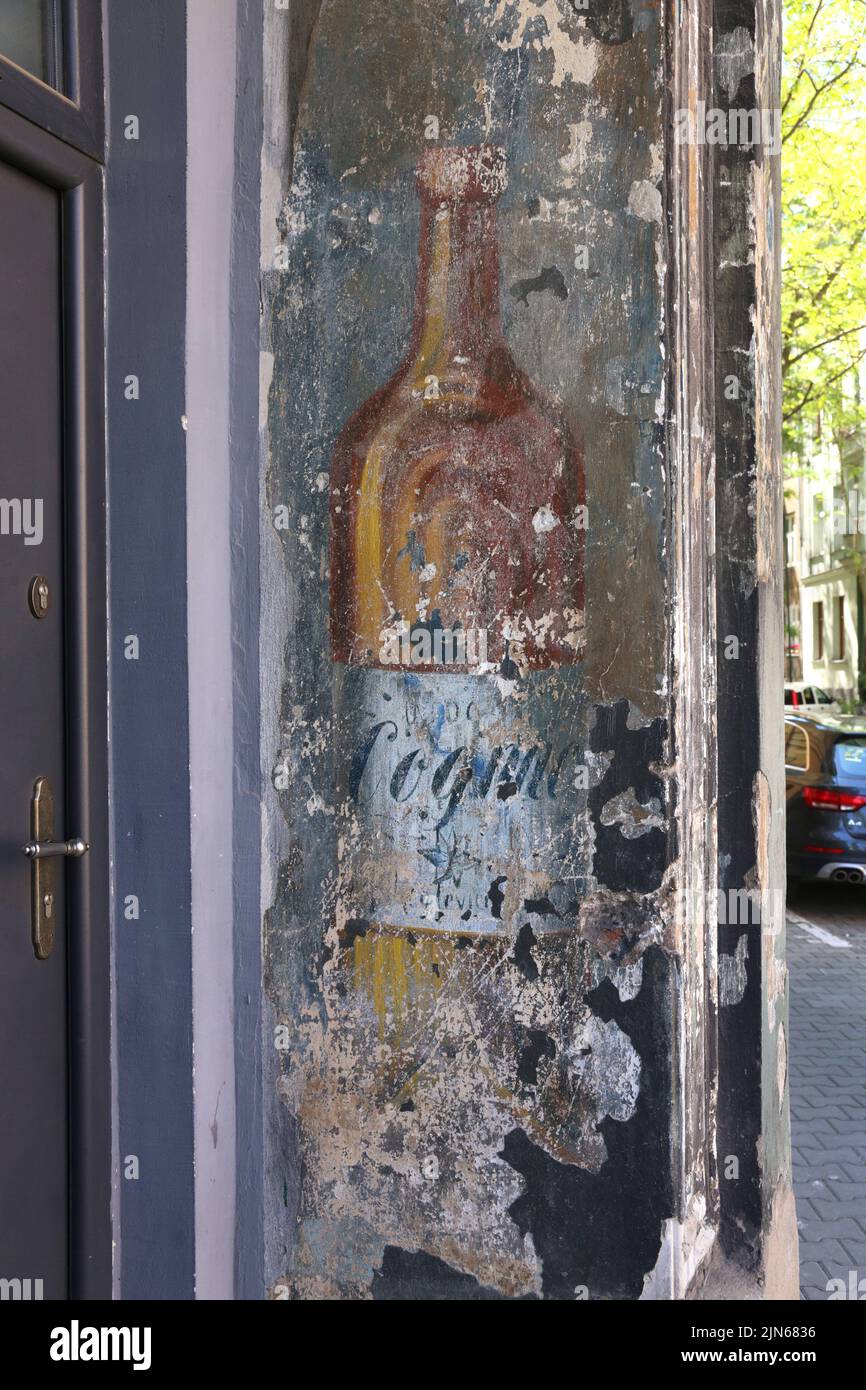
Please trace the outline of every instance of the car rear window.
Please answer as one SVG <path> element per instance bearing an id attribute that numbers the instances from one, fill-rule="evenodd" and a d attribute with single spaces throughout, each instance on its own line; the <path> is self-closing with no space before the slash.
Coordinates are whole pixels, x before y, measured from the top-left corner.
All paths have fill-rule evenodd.
<path id="1" fill-rule="evenodd" d="M 838 740 L 834 746 L 833 753 L 834 766 L 836 774 L 841 778 L 866 781 L 866 735 L 855 737 L 851 737 Z"/>
<path id="2" fill-rule="evenodd" d="M 787 766 L 804 769 L 808 766 L 808 742 L 804 731 L 796 725 L 786 723 L 785 730 L 785 761 Z"/>

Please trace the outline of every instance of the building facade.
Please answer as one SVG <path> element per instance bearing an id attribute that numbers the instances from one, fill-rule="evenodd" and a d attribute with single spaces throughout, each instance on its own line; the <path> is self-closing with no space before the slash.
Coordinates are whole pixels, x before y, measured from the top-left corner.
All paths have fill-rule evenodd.
<path id="1" fill-rule="evenodd" d="M 863 486 L 864 447 L 857 433 L 841 445 L 812 429 L 803 457 L 791 458 L 785 489 L 787 662 L 786 677 L 819 686 L 848 707 L 863 704 L 864 638 L 864 559 L 866 555 L 866 491 Z"/>

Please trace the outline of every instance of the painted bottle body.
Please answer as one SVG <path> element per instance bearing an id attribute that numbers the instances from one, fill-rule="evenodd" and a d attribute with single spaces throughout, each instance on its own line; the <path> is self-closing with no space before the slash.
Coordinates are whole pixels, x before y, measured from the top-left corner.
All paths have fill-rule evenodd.
<path id="1" fill-rule="evenodd" d="M 584 856 L 577 852 L 586 794 L 584 706 L 579 676 L 583 645 L 583 463 L 563 414 L 515 364 L 501 333 L 495 203 L 505 184 L 504 154 L 493 147 L 429 150 L 418 173 L 422 215 L 416 311 L 410 348 L 396 374 L 349 420 L 336 445 L 331 474 L 331 615 L 341 826 L 341 903 L 358 930 L 512 936 L 533 909 L 541 929 L 563 929 L 581 893 Z"/>

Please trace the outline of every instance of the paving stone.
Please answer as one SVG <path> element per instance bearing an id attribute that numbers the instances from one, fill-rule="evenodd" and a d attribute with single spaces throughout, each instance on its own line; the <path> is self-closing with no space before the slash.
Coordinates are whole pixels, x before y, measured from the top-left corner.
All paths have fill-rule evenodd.
<path id="1" fill-rule="evenodd" d="M 845 1140 L 849 1143 L 849 1136 L 863 1135 L 866 1131 L 866 1116 L 862 1115 L 858 1118 L 842 1120 L 837 1118 L 828 1120 L 828 1125 L 839 1134 L 845 1136 Z M 866 1021 L 863 1026 L 866 1027 Z M 866 1098 L 863 1103 L 866 1104 Z"/>
<path id="2" fill-rule="evenodd" d="M 817 940 L 793 923 L 789 923 L 787 941 L 790 988 L 789 1010 L 789 1078 L 792 1133 L 792 1161 L 800 1243 L 800 1280 L 803 1297 L 811 1301 L 826 1299 L 829 1278 L 847 1278 L 851 1269 L 866 1277 L 866 896 L 842 888 L 834 894 L 815 887 L 801 887 L 790 906 L 807 921 L 849 941 L 849 950 L 840 951 Z"/>
<path id="3" fill-rule="evenodd" d="M 833 1221 L 848 1217 L 855 1219 L 862 1219 L 866 1210 L 866 1192 L 861 1199 L 853 1201 L 828 1201 L 819 1196 L 813 1200 L 820 1220 Z"/>
<path id="4" fill-rule="evenodd" d="M 820 1261 L 824 1267 L 829 1269 L 833 1277 L 839 1277 L 840 1270 L 846 1273 L 852 1266 L 852 1259 L 848 1250 L 840 1241 L 832 1239 L 817 1241 L 807 1241 L 800 1238 L 800 1260 L 807 1263 Z"/>
<path id="5" fill-rule="evenodd" d="M 798 1225 L 801 1247 L 803 1243 L 814 1244 L 826 1241 L 843 1241 L 846 1251 L 850 1250 L 850 1241 L 866 1243 L 866 1231 L 855 1218 L 845 1217 L 837 1220 L 824 1221 L 820 1220 L 810 1220 Z"/>
<path id="6" fill-rule="evenodd" d="M 815 1187 L 811 1181 L 805 1184 L 795 1182 L 795 1191 L 798 1196 L 802 1187 L 804 1198 L 811 1201 L 816 1197 L 825 1198 L 831 1198 L 836 1201 L 841 1202 L 862 1204 L 863 1218 L 866 1222 L 866 1183 L 856 1183 L 848 1181 L 835 1181 L 826 1178 L 818 1180 L 823 1182 L 822 1188 Z"/>
<path id="7" fill-rule="evenodd" d="M 826 1272 L 817 1261 L 801 1262 L 800 1271 L 800 1281 L 801 1291 L 811 1290 L 813 1296 L 827 1297 L 826 1285 L 829 1277 Z"/>
<path id="8" fill-rule="evenodd" d="M 861 1186 L 860 1182 L 850 1176 L 849 1165 L 819 1163 L 815 1165 L 802 1165 L 799 1172 L 795 1170 L 795 1183 L 802 1184 L 816 1180 L 824 1182 L 828 1187 L 832 1187 L 835 1191 L 842 1185 Z M 863 1183 L 866 1184 L 866 1176 Z"/>
<path id="9" fill-rule="evenodd" d="M 810 1158 L 813 1154 L 815 1163 L 845 1163 L 857 1161 L 857 1154 L 855 1150 L 847 1148 L 835 1148 L 829 1145 L 824 1149 L 819 1147 L 801 1148 L 800 1152 L 808 1163 Z"/>

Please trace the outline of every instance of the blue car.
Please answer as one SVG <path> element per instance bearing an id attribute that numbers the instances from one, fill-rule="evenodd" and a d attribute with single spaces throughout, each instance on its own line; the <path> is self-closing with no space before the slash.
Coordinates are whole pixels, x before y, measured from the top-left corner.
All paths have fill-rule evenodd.
<path id="1" fill-rule="evenodd" d="M 866 884 L 866 718 L 849 716 L 824 715 L 820 716 L 785 716 L 787 882 L 818 880 Z"/>

